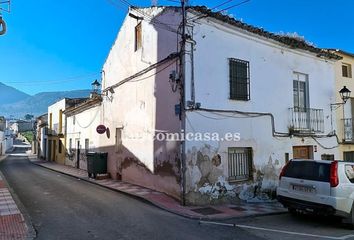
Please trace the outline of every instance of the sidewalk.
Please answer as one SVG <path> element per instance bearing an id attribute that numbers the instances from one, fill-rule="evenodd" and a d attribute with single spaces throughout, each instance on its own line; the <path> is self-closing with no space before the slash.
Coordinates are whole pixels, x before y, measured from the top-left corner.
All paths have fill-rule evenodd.
<path id="1" fill-rule="evenodd" d="M 30 161 L 35 164 L 46 168 L 90 182 L 112 190 L 124 193 L 146 201 L 160 208 L 178 215 L 190 218 L 202 220 L 220 220 L 238 217 L 244 217 L 264 215 L 277 214 L 286 212 L 287 210 L 278 203 L 248 203 L 232 204 L 213 206 L 205 206 L 201 207 L 195 206 L 181 206 L 179 202 L 163 193 L 139 186 L 124 182 L 110 179 L 98 180 L 88 178 L 87 171 L 64 165 L 57 164 L 52 162 L 43 161 L 39 160 L 34 156 L 29 155 Z"/>
<path id="2" fill-rule="evenodd" d="M 0 240 L 15 240 L 30 239 L 27 225 L 23 216 L 19 210 L 9 190 L 6 186 L 5 182 L 0 175 Z"/>

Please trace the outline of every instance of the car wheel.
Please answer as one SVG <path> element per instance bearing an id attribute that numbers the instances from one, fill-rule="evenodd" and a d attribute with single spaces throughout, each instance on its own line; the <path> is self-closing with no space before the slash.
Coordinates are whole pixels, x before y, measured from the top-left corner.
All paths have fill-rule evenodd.
<path id="1" fill-rule="evenodd" d="M 345 223 L 348 228 L 354 230 L 354 201 L 352 207 L 351 212 L 348 218 L 343 219 L 343 223 Z"/>
<path id="2" fill-rule="evenodd" d="M 290 214 L 294 216 L 298 216 L 299 215 L 296 209 L 294 208 L 289 207 L 288 210 Z"/>

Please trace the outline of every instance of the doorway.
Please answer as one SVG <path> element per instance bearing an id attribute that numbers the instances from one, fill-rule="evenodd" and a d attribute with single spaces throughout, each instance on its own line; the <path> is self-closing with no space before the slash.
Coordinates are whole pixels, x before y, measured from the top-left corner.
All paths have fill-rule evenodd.
<path id="1" fill-rule="evenodd" d="M 313 146 L 293 146 L 293 159 L 313 159 Z"/>
<path id="2" fill-rule="evenodd" d="M 76 139 L 76 168 L 78 168 L 79 170 L 80 166 L 80 140 L 78 139 Z"/>

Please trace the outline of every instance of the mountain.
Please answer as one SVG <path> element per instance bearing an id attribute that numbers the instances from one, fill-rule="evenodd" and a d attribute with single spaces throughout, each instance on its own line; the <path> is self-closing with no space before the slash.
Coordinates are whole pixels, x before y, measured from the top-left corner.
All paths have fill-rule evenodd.
<path id="1" fill-rule="evenodd" d="M 0 82 L 0 104 L 7 104 L 17 102 L 26 99 L 30 97 L 31 96 L 27 94 L 12 87 L 6 85 Z"/>
<path id="2" fill-rule="evenodd" d="M 23 95 L 23 99 L 15 98 L 12 102 L 6 101 L 6 103 L 2 102 L 2 95 L 0 98 L 0 116 L 3 115 L 8 117 L 11 116 L 18 118 L 22 117 L 26 114 L 31 114 L 35 116 L 38 116 L 42 114 L 47 112 L 48 106 L 64 98 L 74 98 L 89 97 L 90 93 L 90 90 L 74 90 L 72 91 L 45 92 L 34 95 L 35 96 Z M 0 90 L 0 96 L 4 93 Z"/>

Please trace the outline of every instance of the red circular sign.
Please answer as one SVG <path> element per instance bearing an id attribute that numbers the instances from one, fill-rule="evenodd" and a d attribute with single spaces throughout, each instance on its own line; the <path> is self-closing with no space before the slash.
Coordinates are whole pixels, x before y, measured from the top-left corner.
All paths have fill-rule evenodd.
<path id="1" fill-rule="evenodd" d="M 103 125 L 98 125 L 96 128 L 97 133 L 101 134 L 105 133 L 107 128 Z"/>

